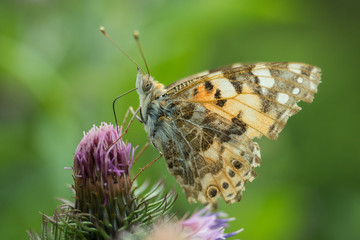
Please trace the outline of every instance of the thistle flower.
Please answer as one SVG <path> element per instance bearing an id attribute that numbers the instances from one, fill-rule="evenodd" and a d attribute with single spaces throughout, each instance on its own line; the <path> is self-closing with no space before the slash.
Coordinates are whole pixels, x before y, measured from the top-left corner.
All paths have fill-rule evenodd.
<path id="1" fill-rule="evenodd" d="M 135 148 L 122 140 L 121 130 L 116 129 L 110 124 L 103 123 L 98 127 L 94 126 L 83 138 L 76 149 L 74 160 L 73 173 L 74 182 L 73 189 L 75 193 L 75 203 L 63 200 L 63 204 L 56 209 L 52 217 L 43 214 L 43 221 L 41 238 L 38 234 L 29 231 L 30 239 L 121 239 L 124 233 L 131 234 L 138 229 L 147 229 L 152 223 L 165 214 L 172 206 L 176 199 L 176 194 L 172 193 L 163 195 L 164 189 L 164 184 L 160 182 L 153 187 L 143 184 L 139 187 L 130 179 L 130 171 L 134 158 Z"/>
<path id="2" fill-rule="evenodd" d="M 90 212 L 91 203 L 94 203 L 105 206 L 114 204 L 113 200 L 121 193 L 124 197 L 128 196 L 131 184 L 131 180 L 129 176 L 129 172 L 133 161 L 135 148 L 132 148 L 130 143 L 126 144 L 121 138 L 121 130 L 117 131 L 111 124 L 102 123 L 99 127 L 94 126 L 83 138 L 80 142 L 76 150 L 73 169 L 74 175 L 76 198 L 75 207 L 83 212 Z M 95 205 L 91 212 L 96 215 L 99 213 L 98 205 Z"/>
<path id="3" fill-rule="evenodd" d="M 133 227 L 152 222 L 158 216 L 162 213 L 167 211 L 175 200 L 174 195 L 167 196 L 159 200 L 159 197 L 164 187 L 160 184 L 156 185 L 149 193 L 142 194 L 146 188 L 144 185 L 141 190 L 133 187 L 129 173 L 132 165 L 136 148 L 132 148 L 130 143 L 123 142 L 121 132 L 114 128 L 113 125 L 103 123 L 98 127 L 94 126 L 84 137 L 81 141 L 76 150 L 73 169 L 75 186 L 74 187 L 76 193 L 75 208 L 81 212 L 89 214 L 88 221 L 92 222 L 102 237 L 106 238 L 110 237 L 115 238 L 124 230 L 131 231 Z"/>
<path id="4" fill-rule="evenodd" d="M 110 124 L 103 123 L 98 127 L 94 126 L 83 138 L 76 149 L 73 168 L 74 176 L 74 189 L 76 194 L 75 201 L 75 209 L 79 210 L 80 212 L 90 214 L 88 220 L 93 223 L 96 228 L 102 230 L 111 236 L 120 229 L 127 228 L 132 219 L 137 217 L 134 212 L 137 204 L 135 200 L 135 196 L 131 190 L 131 179 L 128 175 L 133 162 L 134 154 L 136 148 L 132 148 L 130 143 L 126 144 L 121 138 L 121 128 L 119 132 Z"/>
<path id="5" fill-rule="evenodd" d="M 194 213 L 191 217 L 187 219 L 183 219 L 181 222 L 184 227 L 188 232 L 187 239 L 212 240 L 216 240 L 225 239 L 235 235 L 244 229 L 241 229 L 232 233 L 228 234 L 224 233 L 225 230 L 228 226 L 227 222 L 234 220 L 234 218 L 224 218 L 228 216 L 221 212 L 211 213 L 207 207 L 206 207 L 198 212 Z"/>
<path id="6" fill-rule="evenodd" d="M 172 221 L 159 223 L 154 225 L 153 229 L 146 239 L 147 240 L 165 240 L 169 239 L 176 240 L 219 240 L 228 238 L 233 236 L 242 231 L 243 229 L 234 232 L 229 234 L 224 233 L 226 228 L 228 227 L 228 222 L 234 220 L 234 218 L 224 218 L 228 216 L 223 213 L 219 212 L 215 213 L 210 213 L 209 209 L 206 207 L 198 212 L 196 212 L 187 219 L 185 217 L 181 220 L 176 222 Z"/>

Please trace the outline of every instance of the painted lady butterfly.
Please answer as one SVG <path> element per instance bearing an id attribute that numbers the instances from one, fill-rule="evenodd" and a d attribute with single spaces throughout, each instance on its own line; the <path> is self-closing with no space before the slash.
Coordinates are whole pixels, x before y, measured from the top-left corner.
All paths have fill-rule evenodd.
<path id="1" fill-rule="evenodd" d="M 149 75 L 144 75 L 138 70 L 136 85 L 140 100 L 140 116 L 151 141 L 156 148 L 161 148 L 169 170 L 184 190 L 189 202 L 215 203 L 218 196 L 222 196 L 227 203 L 233 203 L 240 200 L 247 181 L 251 181 L 257 176 L 253 169 L 261 164 L 259 145 L 251 139 L 264 135 L 270 139 L 275 140 L 289 118 L 301 109 L 296 103 L 302 100 L 311 104 L 320 82 L 320 69 L 310 65 L 299 63 L 258 63 L 251 65 L 235 64 L 225 68 L 204 72 L 178 81 L 166 87 L 156 81 Z"/>

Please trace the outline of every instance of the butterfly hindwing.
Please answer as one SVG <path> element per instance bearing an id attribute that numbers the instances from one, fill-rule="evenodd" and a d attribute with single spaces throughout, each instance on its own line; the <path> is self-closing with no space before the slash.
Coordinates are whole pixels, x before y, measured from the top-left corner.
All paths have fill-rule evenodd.
<path id="1" fill-rule="evenodd" d="M 255 177 L 255 173 L 252 168 L 260 165 L 260 153 L 258 145 L 250 140 L 245 134 L 245 130 L 234 123 L 222 117 L 217 116 L 200 104 L 192 104 L 193 106 L 189 107 L 188 103 L 184 102 L 173 106 L 174 110 L 180 112 L 171 120 L 172 124 L 173 134 L 162 145 L 164 156 L 170 171 L 176 178 L 185 191 L 189 201 L 193 202 L 198 199 L 201 203 L 214 202 L 218 196 L 223 196 L 228 203 L 232 203 L 241 199 L 241 192 L 245 189 L 244 184 L 248 181 L 252 181 Z"/>

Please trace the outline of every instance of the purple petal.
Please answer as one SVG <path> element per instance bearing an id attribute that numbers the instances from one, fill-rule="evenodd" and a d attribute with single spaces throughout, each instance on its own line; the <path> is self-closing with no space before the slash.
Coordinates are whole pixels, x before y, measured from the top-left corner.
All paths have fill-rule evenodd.
<path id="1" fill-rule="evenodd" d="M 233 236 L 242 231 L 242 229 L 238 231 L 229 234 L 223 233 L 228 226 L 227 222 L 234 220 L 234 218 L 222 218 L 228 216 L 223 213 L 219 212 L 215 213 L 210 213 L 208 208 L 206 207 L 201 210 L 197 212 L 192 215 L 187 219 L 181 221 L 182 225 L 188 230 L 188 238 L 204 239 L 209 240 L 224 239 Z"/>
<path id="2" fill-rule="evenodd" d="M 131 147 L 131 144 L 125 144 L 121 138 L 121 128 L 116 130 L 112 124 L 100 123 L 102 124 L 98 127 L 94 125 L 89 132 L 84 135 L 77 148 L 75 154 L 73 172 L 74 170 L 74 176 L 80 176 L 83 178 L 83 182 L 93 182 L 91 183 L 99 182 L 106 185 L 108 180 L 114 177 L 119 177 L 129 173 L 133 161 L 135 149 Z"/>

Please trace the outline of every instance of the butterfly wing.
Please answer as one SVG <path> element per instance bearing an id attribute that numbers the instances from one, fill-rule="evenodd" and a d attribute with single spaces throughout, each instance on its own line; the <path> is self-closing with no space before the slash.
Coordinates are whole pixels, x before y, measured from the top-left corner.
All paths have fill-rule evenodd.
<path id="1" fill-rule="evenodd" d="M 177 179 L 191 202 L 198 200 L 203 203 L 214 202 L 219 194 L 229 203 L 241 200 L 241 194 L 247 181 L 252 181 L 256 176 L 253 168 L 260 165 L 260 150 L 257 144 L 251 139 L 264 135 L 269 138 L 275 140 L 289 118 L 301 109 L 297 104 L 300 100 L 311 103 L 318 86 L 320 82 L 320 69 L 310 65 L 298 63 L 258 63 L 260 64 L 246 65 L 236 64 L 226 68 L 192 76 L 174 83 L 166 88 L 166 108 L 170 114 L 167 120 L 171 134 L 167 141 L 162 141 L 162 149 L 170 171 Z"/>

